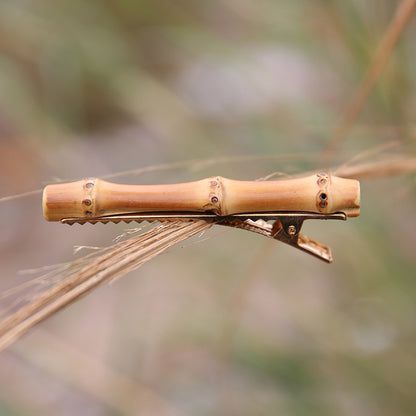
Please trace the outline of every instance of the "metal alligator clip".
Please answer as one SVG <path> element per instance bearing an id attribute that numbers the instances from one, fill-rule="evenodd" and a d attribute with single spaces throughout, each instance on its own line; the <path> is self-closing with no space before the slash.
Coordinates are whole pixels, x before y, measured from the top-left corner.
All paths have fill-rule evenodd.
<path id="1" fill-rule="evenodd" d="M 288 212 L 284 213 L 280 212 L 278 213 L 262 214 L 255 214 L 250 217 L 245 219 L 242 223 L 233 226 L 249 230 L 280 241 L 316 257 L 330 264 L 333 260 L 330 248 L 300 233 L 302 227 L 305 220 L 313 219 L 326 220 L 346 220 L 346 215 L 340 212 L 329 214 L 324 214 L 308 212 Z M 270 220 L 274 220 L 274 223 L 269 223 Z M 256 219 L 258 215 L 262 218 Z"/>
<path id="2" fill-rule="evenodd" d="M 155 213 L 150 212 L 146 213 L 134 213 L 111 215 L 89 218 L 65 218 L 59 222 L 71 225 L 75 223 L 83 224 L 88 223 L 105 223 L 112 222 L 116 223 L 123 221 L 128 223 L 133 221 L 137 222 L 172 221 L 178 220 L 183 221 L 202 220 L 220 225 L 243 229 L 257 233 L 280 241 L 314 256 L 328 263 L 332 263 L 332 256 L 330 248 L 300 233 L 302 227 L 305 220 L 313 219 L 324 220 L 346 220 L 346 214 L 342 212 L 338 212 L 329 214 L 325 214 L 310 212 L 276 212 L 236 214 L 228 216 L 219 216 L 213 213 L 183 212 L 174 213 L 170 212 L 165 213 L 161 212 Z"/>

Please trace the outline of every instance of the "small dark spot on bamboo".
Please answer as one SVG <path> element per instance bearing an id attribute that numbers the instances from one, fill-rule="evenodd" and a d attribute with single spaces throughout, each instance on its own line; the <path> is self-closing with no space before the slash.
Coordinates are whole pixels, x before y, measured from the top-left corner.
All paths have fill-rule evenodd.
<path id="1" fill-rule="evenodd" d="M 325 200 L 321 200 L 319 204 L 319 205 L 321 208 L 325 208 L 328 204 L 329 203 Z"/>
<path id="2" fill-rule="evenodd" d="M 211 198 L 211 202 L 214 203 L 218 203 L 218 197 L 214 196 Z"/>
<path id="3" fill-rule="evenodd" d="M 323 201 L 327 200 L 327 194 L 325 193 L 321 193 L 319 197 L 321 201 Z"/>
<path id="4" fill-rule="evenodd" d="M 324 177 L 320 177 L 318 180 L 318 184 L 322 186 L 326 184 L 327 183 L 327 179 Z"/>
<path id="5" fill-rule="evenodd" d="M 88 215 L 92 215 L 92 212 L 90 211 L 85 211 L 85 214 Z"/>
<path id="6" fill-rule="evenodd" d="M 82 201 L 83 204 L 87 206 L 90 206 L 92 202 L 90 199 L 86 199 Z"/>

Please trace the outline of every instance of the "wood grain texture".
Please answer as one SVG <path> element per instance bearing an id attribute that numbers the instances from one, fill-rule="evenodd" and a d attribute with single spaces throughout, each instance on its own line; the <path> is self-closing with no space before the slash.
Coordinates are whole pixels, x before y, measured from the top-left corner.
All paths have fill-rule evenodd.
<path id="1" fill-rule="evenodd" d="M 58 221 L 64 218 L 91 218 L 104 215 L 126 213 L 153 212 L 213 212 L 221 216 L 239 213 L 277 211 L 304 211 L 329 213 L 341 211 L 351 217 L 360 215 L 360 186 L 357 180 L 339 178 L 322 172 L 308 177 L 274 181 L 240 181 L 217 177 L 212 177 L 193 182 L 159 185 L 127 185 L 117 184 L 94 178 L 90 178 L 71 183 L 50 185 L 45 188 L 43 194 L 43 214 L 48 221 Z"/>

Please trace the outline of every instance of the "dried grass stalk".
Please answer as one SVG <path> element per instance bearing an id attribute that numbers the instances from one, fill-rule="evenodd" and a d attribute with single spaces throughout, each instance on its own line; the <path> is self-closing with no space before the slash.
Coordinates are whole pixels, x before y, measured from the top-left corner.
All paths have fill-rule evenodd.
<path id="1" fill-rule="evenodd" d="M 102 284 L 118 278 L 140 266 L 174 245 L 209 228 L 212 225 L 204 221 L 198 221 L 186 222 L 175 221 L 171 222 L 164 222 L 148 231 L 142 233 L 125 241 L 120 242 L 61 267 L 54 273 L 47 275 L 46 283 L 52 286 L 31 299 L 23 306 L 6 317 L 0 324 L 0 352 L 15 341 L 32 327 L 54 313 L 95 289 Z M 58 275 L 59 281 L 55 282 Z M 40 283 L 46 280 L 39 280 Z"/>
<path id="2" fill-rule="evenodd" d="M 336 155 L 347 136 L 354 125 L 372 90 L 383 72 L 396 45 L 405 29 L 410 22 L 416 8 L 416 0 L 402 0 L 398 5 L 395 13 L 381 40 L 378 48 L 371 62 L 363 79 L 357 88 L 346 108 L 339 123 L 337 124 L 331 137 L 326 150 L 323 154 L 321 160 L 321 165 L 327 165 L 332 158 Z"/>
<path id="3" fill-rule="evenodd" d="M 344 178 L 365 179 L 371 179 L 403 174 L 416 173 L 416 158 L 396 155 L 398 156 L 393 156 L 380 160 L 352 165 L 344 165 L 335 170 L 336 174 Z"/>

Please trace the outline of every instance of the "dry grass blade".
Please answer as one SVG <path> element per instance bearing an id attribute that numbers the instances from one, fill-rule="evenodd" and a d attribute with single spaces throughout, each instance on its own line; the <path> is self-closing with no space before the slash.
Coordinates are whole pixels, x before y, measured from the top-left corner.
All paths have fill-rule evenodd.
<path id="1" fill-rule="evenodd" d="M 403 174 L 416 173 L 416 158 L 399 156 L 389 157 L 384 160 L 369 162 L 348 166 L 344 166 L 336 170 L 336 174 L 346 178 L 365 179 L 369 179 Z"/>
<path id="2" fill-rule="evenodd" d="M 347 107 L 340 121 L 335 128 L 331 138 L 321 160 L 323 166 L 328 165 L 332 157 L 336 154 L 349 132 L 360 113 L 370 93 L 383 71 L 389 59 L 394 48 L 412 16 L 416 5 L 416 0 L 403 0 L 399 5 L 394 16 L 381 41 L 378 49 L 363 79 Z"/>
<path id="3" fill-rule="evenodd" d="M 362 179 L 372 179 L 396 175 L 411 174 L 416 172 L 416 157 L 404 155 L 404 149 L 401 149 L 400 142 L 396 141 L 391 141 L 357 154 L 351 159 L 337 167 L 333 172 L 336 175 L 347 178 Z"/>
<path id="4" fill-rule="evenodd" d="M 165 222 L 139 235 L 96 252 L 72 263 L 65 269 L 60 268 L 61 275 L 59 283 L 53 285 L 48 289 L 32 299 L 18 310 L 6 317 L 0 324 L 0 352 L 32 327 L 54 313 L 90 292 L 100 285 L 120 277 L 128 272 L 137 268 L 174 245 L 209 228 L 212 225 L 203 221 L 183 222 L 175 221 L 173 222 Z"/>
<path id="5" fill-rule="evenodd" d="M 40 194 L 42 193 L 43 189 L 36 189 L 38 190 L 27 191 L 29 192 L 20 193 L 16 195 L 9 195 L 4 197 L 0 197 L 0 203 L 17 199 L 29 196 Z"/>

